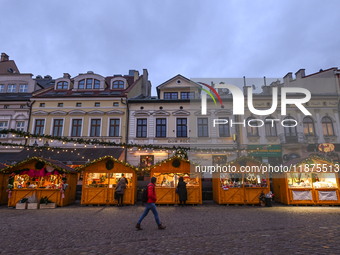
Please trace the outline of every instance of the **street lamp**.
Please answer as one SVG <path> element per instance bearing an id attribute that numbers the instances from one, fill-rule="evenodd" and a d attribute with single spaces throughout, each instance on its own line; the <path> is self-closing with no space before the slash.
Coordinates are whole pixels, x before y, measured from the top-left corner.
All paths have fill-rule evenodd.
<path id="1" fill-rule="evenodd" d="M 36 140 L 35 141 L 33 145 L 34 147 L 38 147 L 38 144 Z"/>
<path id="2" fill-rule="evenodd" d="M 329 136 L 325 136 L 324 139 L 326 143 L 329 143 L 330 141 L 330 137 Z"/>
<path id="3" fill-rule="evenodd" d="M 49 147 L 49 144 L 47 140 L 46 139 L 46 143 L 44 145 L 45 147 Z"/>

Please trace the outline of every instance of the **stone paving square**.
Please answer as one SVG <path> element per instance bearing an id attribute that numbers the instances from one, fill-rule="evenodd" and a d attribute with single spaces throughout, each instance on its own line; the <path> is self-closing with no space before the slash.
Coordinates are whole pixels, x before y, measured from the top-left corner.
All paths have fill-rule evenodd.
<path id="1" fill-rule="evenodd" d="M 137 231 L 134 226 L 145 208 L 141 205 L 120 207 L 108 206 L 86 206 L 74 205 L 61 208 L 47 210 L 17 210 L 0 206 L 0 254 L 133 254 L 294 254 L 339 254 L 340 250 L 339 238 L 340 234 L 340 207 L 302 206 L 291 206 L 275 205 L 271 207 L 245 206 L 220 206 L 211 202 L 207 202 L 202 205 L 182 207 L 174 206 L 157 206 L 160 219 L 168 227 L 164 230 L 158 230 L 151 211 L 142 223 L 143 231 Z"/>

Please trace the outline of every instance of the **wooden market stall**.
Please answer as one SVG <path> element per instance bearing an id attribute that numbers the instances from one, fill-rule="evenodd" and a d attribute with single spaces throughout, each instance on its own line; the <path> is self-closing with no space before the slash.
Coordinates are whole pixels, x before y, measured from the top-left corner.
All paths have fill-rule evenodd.
<path id="1" fill-rule="evenodd" d="M 311 156 L 306 158 L 301 158 L 293 160 L 282 165 L 283 169 L 290 170 L 289 172 L 285 172 L 274 174 L 272 179 L 273 181 L 273 185 L 274 201 L 289 205 L 291 204 L 296 205 L 340 205 L 339 186 L 339 177 L 338 173 L 339 169 L 338 165 L 329 160 L 315 155 Z"/>
<path id="2" fill-rule="evenodd" d="M 7 180 L 9 176 L 9 174 L 6 174 L 2 172 L 0 172 L 0 205 L 7 204 L 8 202 L 8 193 L 6 192 L 8 184 Z M 6 166 L 0 163 L 0 170 L 6 168 Z"/>
<path id="3" fill-rule="evenodd" d="M 47 197 L 52 202 L 57 204 L 57 206 L 63 206 L 74 203 L 75 201 L 77 178 L 77 172 L 73 169 L 65 165 L 58 161 L 36 157 L 32 157 L 0 170 L 0 172 L 10 177 L 6 187 L 10 184 L 11 188 L 7 193 L 9 207 L 15 207 L 20 200 L 29 196 L 35 195 L 38 199 L 39 202 L 42 197 Z"/>
<path id="4" fill-rule="evenodd" d="M 242 172 L 243 170 L 252 169 L 260 169 L 260 166 L 267 166 L 267 165 L 251 157 L 243 156 L 229 163 L 224 167 L 228 167 L 228 171 L 213 174 L 213 200 L 219 204 L 259 204 L 259 198 L 262 192 L 266 194 L 270 192 L 269 181 L 269 177 L 268 173 L 256 172 Z"/>
<path id="5" fill-rule="evenodd" d="M 101 204 L 117 204 L 118 201 L 114 199 L 115 189 L 118 182 L 122 176 L 123 173 L 128 182 L 127 187 L 124 192 L 123 200 L 123 204 L 135 204 L 137 197 L 137 175 L 135 167 L 127 163 L 110 156 L 105 156 L 88 163 L 83 166 L 75 169 L 83 172 L 83 178 L 82 195 L 81 204 L 87 205 L 94 204 L 98 205 Z"/>
<path id="6" fill-rule="evenodd" d="M 156 177 L 156 190 L 155 188 L 157 199 L 156 204 L 179 204 L 179 198 L 177 193 L 176 195 L 176 190 L 179 178 L 182 177 L 187 184 L 187 204 L 202 204 L 202 190 L 201 177 L 200 173 L 195 173 L 195 167 L 190 161 L 183 158 L 179 156 L 175 156 L 170 158 L 151 166 L 151 177 Z"/>

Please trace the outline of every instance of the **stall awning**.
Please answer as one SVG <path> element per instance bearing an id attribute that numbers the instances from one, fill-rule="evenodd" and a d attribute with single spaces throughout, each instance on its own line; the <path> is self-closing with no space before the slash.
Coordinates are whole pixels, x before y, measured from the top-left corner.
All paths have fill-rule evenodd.
<path id="1" fill-rule="evenodd" d="M 72 148 L 67 151 L 59 151 L 59 154 L 55 149 L 54 151 L 48 150 L 40 152 L 35 152 L 32 150 L 27 150 L 25 149 L 20 152 L 16 153 L 0 153 L 0 162 L 6 164 L 13 164 L 14 162 L 18 162 L 27 159 L 27 158 L 36 156 L 59 161 L 67 165 L 83 165 L 88 162 L 101 157 L 109 155 L 117 159 L 121 157 L 124 149 L 120 148 L 80 148 L 75 150 Z"/>

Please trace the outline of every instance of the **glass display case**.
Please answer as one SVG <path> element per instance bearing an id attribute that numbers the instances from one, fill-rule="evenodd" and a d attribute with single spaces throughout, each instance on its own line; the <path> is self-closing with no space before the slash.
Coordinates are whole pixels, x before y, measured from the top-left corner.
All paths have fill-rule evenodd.
<path id="1" fill-rule="evenodd" d="M 268 187 L 268 185 L 267 178 L 265 174 L 264 174 L 246 173 L 244 175 L 244 186 L 247 187 Z"/>
<path id="2" fill-rule="evenodd" d="M 329 188 L 336 188 L 338 187 L 335 173 L 312 173 L 312 177 L 313 187 L 317 189 L 322 188 L 320 189 Z"/>
<path id="3" fill-rule="evenodd" d="M 85 173 L 84 175 L 85 188 L 114 188 L 118 185 L 117 184 L 122 177 L 122 173 Z M 124 173 L 124 177 L 127 181 L 127 188 L 132 187 L 133 179 L 133 174 L 131 173 Z"/>
<path id="4" fill-rule="evenodd" d="M 242 173 L 222 173 L 220 174 L 221 186 L 227 186 L 230 188 L 242 188 L 243 186 L 243 182 Z"/>
<path id="5" fill-rule="evenodd" d="M 287 175 L 287 179 L 289 188 L 312 188 L 311 173 L 288 173 Z"/>
<path id="6" fill-rule="evenodd" d="M 14 181 L 13 186 L 14 184 L 14 189 L 22 189 L 20 188 L 33 189 L 39 188 L 48 189 L 61 189 L 62 177 L 62 175 L 49 175 L 42 177 L 43 176 L 35 177 L 29 177 L 31 176 L 24 174 L 26 175 L 17 175 L 14 177 Z"/>
<path id="7" fill-rule="evenodd" d="M 184 173 L 186 174 L 180 173 L 163 173 L 159 174 L 154 174 L 154 177 L 156 177 L 156 187 L 161 187 L 176 188 L 180 177 L 183 177 L 183 181 L 187 183 L 187 187 L 196 186 L 194 187 L 199 186 L 198 174 L 192 174 Z"/>

